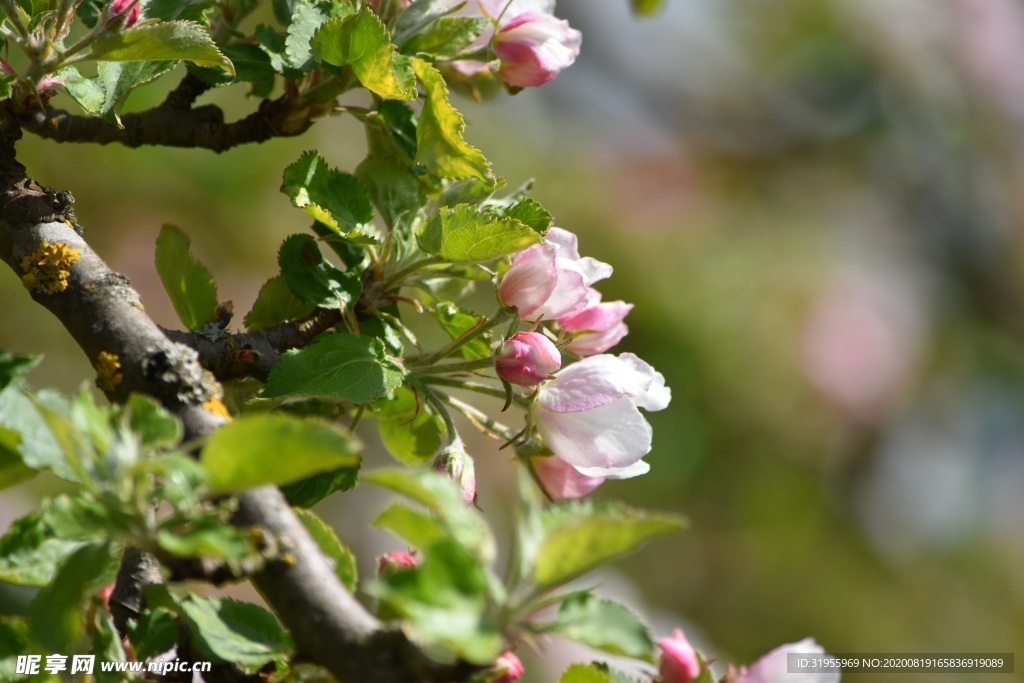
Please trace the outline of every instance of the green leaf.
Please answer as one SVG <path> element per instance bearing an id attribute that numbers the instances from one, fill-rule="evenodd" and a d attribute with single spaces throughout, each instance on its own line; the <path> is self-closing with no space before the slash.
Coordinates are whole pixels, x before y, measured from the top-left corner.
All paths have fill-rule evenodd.
<path id="1" fill-rule="evenodd" d="M 103 541 L 85 545 L 79 548 L 62 563 L 52 582 L 39 591 L 28 607 L 31 640 L 50 652 L 64 652 L 81 634 L 83 629 L 82 606 L 90 595 L 113 576 L 116 567 L 109 542 Z"/>
<path id="2" fill-rule="evenodd" d="M 96 609 L 93 613 L 91 628 L 94 634 L 92 652 L 98 660 L 106 662 L 124 662 L 128 661 L 126 654 L 112 616 L 108 610 L 102 607 L 102 600 L 97 596 L 92 596 L 92 602 Z M 104 671 L 104 667 L 96 667 L 94 680 L 98 683 L 122 683 L 125 677 L 124 672 Z"/>
<path id="3" fill-rule="evenodd" d="M 142 15 L 144 19 L 159 19 L 164 21 L 183 20 L 193 21 L 204 25 L 208 24 L 204 13 L 216 4 L 209 0 L 147 0 L 143 7 Z"/>
<path id="4" fill-rule="evenodd" d="M 81 479 L 65 456 L 53 433 L 31 400 L 14 385 L 0 392 L 0 449 L 18 456 L 26 466 L 35 470 L 48 469 L 65 480 L 77 482 Z M 64 399 L 52 392 L 41 391 L 36 396 L 36 400 L 57 407 Z"/>
<path id="5" fill-rule="evenodd" d="M 545 234 L 554 221 L 553 216 L 535 200 L 527 198 L 522 200 L 503 210 L 495 212 L 504 217 L 512 218 L 530 227 L 540 234 Z"/>
<path id="6" fill-rule="evenodd" d="M 310 41 L 319 27 L 328 19 L 327 14 L 314 3 L 307 0 L 296 0 L 285 40 L 285 62 L 288 67 L 304 71 L 312 70 L 313 53 L 310 46 Z"/>
<path id="7" fill-rule="evenodd" d="M 289 634 L 270 612 L 254 604 L 229 599 L 189 595 L 178 601 L 181 612 L 189 624 L 200 652 L 213 661 L 231 663 L 249 667 L 258 668 L 273 660 L 285 658 L 295 649 Z"/>
<path id="8" fill-rule="evenodd" d="M 558 683 L 618 683 L 609 673 L 607 667 L 603 667 L 596 664 L 573 664 L 563 674 Z"/>
<path id="9" fill-rule="evenodd" d="M 647 660 L 653 655 L 654 643 L 646 626 L 634 613 L 624 606 L 611 600 L 599 599 L 586 591 L 566 596 L 559 608 L 556 620 L 549 624 L 537 624 L 537 631 L 545 633 L 554 632 L 564 637 L 612 654 Z"/>
<path id="10" fill-rule="evenodd" d="M 173 519 L 165 522 L 157 529 L 157 542 L 162 549 L 178 557 L 193 558 L 210 557 L 232 562 L 240 561 L 253 550 L 241 530 L 221 520 L 215 516 L 208 515 L 195 519 L 184 525 L 179 520 Z"/>
<path id="11" fill-rule="evenodd" d="M 428 55 L 435 60 L 453 59 L 474 42 L 489 24 L 489 19 L 481 17 L 443 17 L 433 22 L 427 30 L 415 33 L 402 47 L 402 52 L 410 55 L 419 53 Z"/>
<path id="12" fill-rule="evenodd" d="M 293 205 L 304 210 L 314 218 L 342 234 L 346 234 L 354 230 L 360 230 L 374 218 L 367 187 L 354 176 L 329 167 L 319 155 L 312 151 L 307 151 L 284 171 L 281 191 L 290 197 Z"/>
<path id="13" fill-rule="evenodd" d="M 504 639 L 498 626 L 489 614 L 489 583 L 487 574 L 476 557 L 453 541 L 443 541 L 426 550 L 424 562 L 416 568 L 387 575 L 377 585 L 376 591 L 384 604 L 411 622 L 415 638 L 427 644 L 446 647 L 466 661 L 483 665 L 494 661 L 504 645 Z"/>
<path id="14" fill-rule="evenodd" d="M 304 318 L 309 315 L 315 310 L 315 306 L 306 303 L 296 297 L 289 286 L 286 278 L 282 275 L 278 275 L 269 279 L 261 288 L 250 312 L 246 314 L 243 321 L 247 329 L 251 332 L 259 331 L 289 320 Z"/>
<path id="15" fill-rule="evenodd" d="M 342 333 L 331 333 L 323 336 L 310 346 L 286 352 L 271 372 L 264 390 L 264 397 L 301 396 L 334 398 L 356 404 L 363 404 L 389 395 L 401 385 L 405 373 L 398 363 L 386 355 L 383 343 L 379 339 Z"/>
<path id="16" fill-rule="evenodd" d="M 244 490 L 266 484 L 285 484 L 297 481 L 313 474 L 338 468 L 356 466 L 360 463 L 359 445 L 347 432 L 331 424 L 313 420 L 305 420 L 279 414 L 264 414 L 245 418 L 223 426 L 211 437 L 202 451 L 200 459 L 207 472 L 208 487 L 215 493 Z"/>
<path id="17" fill-rule="evenodd" d="M 665 4 L 665 0 L 630 0 L 630 5 L 633 12 L 638 15 L 643 16 L 652 16 L 662 11 Z"/>
<path id="18" fill-rule="evenodd" d="M 298 507 L 308 508 L 337 491 L 346 491 L 351 489 L 356 485 L 358 474 L 358 467 L 345 467 L 333 471 L 320 473 L 294 483 L 281 487 L 282 492 L 290 505 Z"/>
<path id="19" fill-rule="evenodd" d="M 302 301 L 309 305 L 335 309 L 342 308 L 351 308 L 357 300 L 362 290 L 361 280 L 356 273 L 343 271 L 324 259 L 316 240 L 311 235 L 297 234 L 287 238 L 279 250 L 278 263 L 290 290 Z"/>
<path id="20" fill-rule="evenodd" d="M 426 96 L 417 129 L 417 148 L 416 161 L 422 164 L 439 177 L 448 179 L 477 178 L 492 187 L 496 184 L 489 163 L 480 151 L 464 142 L 462 135 L 465 125 L 463 117 L 450 103 L 447 88 L 442 77 L 436 68 L 423 60 L 412 58 L 412 64 L 417 76 L 424 87 Z"/>
<path id="21" fill-rule="evenodd" d="M 334 530 L 322 519 L 312 511 L 298 507 L 295 511 L 300 520 L 327 558 L 332 562 L 335 573 L 350 592 L 356 591 L 358 579 L 355 557 L 351 551 L 342 544 Z"/>
<path id="22" fill-rule="evenodd" d="M 397 150 L 411 161 L 416 158 L 417 150 L 417 137 L 418 119 L 414 110 L 404 103 L 393 100 L 381 101 L 377 108 L 378 119 L 385 127 L 391 138 Z"/>
<path id="23" fill-rule="evenodd" d="M 376 413 L 381 441 L 394 458 L 405 464 L 416 466 L 428 463 L 436 454 L 441 445 L 441 439 L 445 424 L 426 406 L 418 404 L 416 397 L 411 390 L 399 388 L 392 399 L 378 403 Z"/>
<path id="24" fill-rule="evenodd" d="M 418 211 L 426 202 L 419 180 L 408 166 L 393 158 L 375 155 L 370 155 L 356 168 L 356 176 L 368 187 L 369 196 L 388 227 L 393 228 L 401 215 Z"/>
<path id="25" fill-rule="evenodd" d="M 483 321 L 482 317 L 473 315 L 463 310 L 453 303 L 445 302 L 436 306 L 432 313 L 444 330 L 454 340 Z M 492 336 L 490 332 L 485 332 L 462 346 L 461 353 L 466 359 L 473 360 L 486 358 L 492 355 L 490 347 Z"/>
<path id="26" fill-rule="evenodd" d="M 177 616 L 171 611 L 162 607 L 144 610 L 139 619 L 129 621 L 127 627 L 131 644 L 138 660 L 143 661 L 155 655 L 166 652 L 176 645 L 180 636 L 180 628 Z"/>
<path id="27" fill-rule="evenodd" d="M 99 494 L 102 498 L 85 490 L 71 495 L 63 494 L 43 501 L 43 519 L 53 530 L 56 535 L 68 539 L 91 541 L 131 533 L 137 520 L 134 514 L 123 509 L 123 504 L 111 491 Z"/>
<path id="28" fill-rule="evenodd" d="M 39 512 L 33 512 L 14 521 L 0 540 L 0 581 L 25 586 L 45 586 L 52 582 L 59 564 L 83 544 L 57 537 L 50 525 L 45 522 Z"/>
<path id="29" fill-rule="evenodd" d="M 189 65 L 189 71 L 208 83 L 216 86 L 242 82 L 252 83 L 250 94 L 259 97 L 267 97 L 272 91 L 277 73 L 269 54 L 258 45 L 250 43 L 238 43 L 221 47 L 222 51 L 235 67 L 236 73 L 232 75 L 221 70 Z"/>
<path id="30" fill-rule="evenodd" d="M 40 355 L 31 356 L 15 354 L 5 350 L 0 350 L 0 391 L 4 390 L 14 382 L 20 386 L 27 375 L 42 359 Z"/>
<path id="31" fill-rule="evenodd" d="M 0 491 L 37 474 L 37 470 L 26 466 L 17 452 L 17 445 L 20 440 L 19 435 L 5 428 L 0 427 Z"/>
<path id="32" fill-rule="evenodd" d="M 421 244 L 426 251 L 454 262 L 483 262 L 514 253 L 541 241 L 542 235 L 532 228 L 512 218 L 499 218 L 486 211 L 479 211 L 471 205 L 462 204 L 452 208 L 442 207 L 435 218 L 428 223 L 421 236 Z"/>
<path id="33" fill-rule="evenodd" d="M 650 539 L 680 531 L 685 527 L 685 519 L 675 515 L 637 510 L 620 505 L 605 504 L 600 506 L 578 501 L 549 508 L 542 514 L 543 537 L 536 552 L 534 579 L 539 588 L 549 588 L 569 581 L 606 562 L 633 552 Z"/>
<path id="34" fill-rule="evenodd" d="M 465 502 L 458 486 L 448 477 L 430 470 L 416 469 L 385 469 L 364 474 L 364 481 L 392 490 L 421 504 L 435 516 L 449 536 L 465 547 L 473 550 L 484 564 L 492 561 L 495 555 L 495 543 L 489 527 L 477 510 Z"/>
<path id="35" fill-rule="evenodd" d="M 132 61 L 115 62 L 101 62 L 97 67 L 97 81 L 104 94 L 102 105 L 95 111 L 112 124 L 122 127 L 118 114 L 129 93 L 136 88 L 154 80 L 176 67 L 177 61 Z"/>
<path id="36" fill-rule="evenodd" d="M 17 662 L 17 657 L 29 651 L 28 630 L 28 624 L 22 617 L 0 616 L 0 680 L 11 681 L 19 680 L 16 674 Z"/>
<path id="37" fill-rule="evenodd" d="M 129 416 L 129 425 L 132 433 L 136 435 L 143 447 L 153 449 L 173 447 L 181 441 L 183 433 L 180 420 L 162 407 L 155 399 L 138 394 L 131 394 L 125 406 Z"/>
<path id="38" fill-rule="evenodd" d="M 161 281 L 170 298 L 178 317 L 186 327 L 194 330 L 214 320 L 218 303 L 216 286 L 209 270 L 189 252 L 190 239 L 183 231 L 173 225 L 165 224 L 161 230 L 156 243 L 156 268 Z"/>
<path id="39" fill-rule="evenodd" d="M 415 79 L 411 66 L 406 58 L 398 54 L 383 23 L 368 7 L 359 12 L 345 17 L 328 20 L 316 33 L 310 43 L 315 57 L 319 60 L 335 66 L 350 66 L 362 84 L 369 90 L 384 99 L 401 100 L 412 100 L 416 98 Z"/>
<path id="40" fill-rule="evenodd" d="M 233 74 L 234 69 L 230 61 L 219 51 L 204 26 L 192 21 L 155 22 L 137 25 L 129 30 L 108 32 L 92 43 L 88 57 L 92 60 L 125 62 L 177 60 L 186 60 L 201 66 L 221 68 Z"/>
<path id="41" fill-rule="evenodd" d="M 75 66 L 68 66 L 59 70 L 54 76 L 63 80 L 61 86 L 86 112 L 94 114 L 99 112 L 103 105 L 106 95 L 105 90 L 96 78 L 84 78 Z"/>
<path id="42" fill-rule="evenodd" d="M 425 549 L 449 538 L 449 534 L 443 527 L 439 521 L 427 514 L 411 508 L 401 503 L 393 503 L 380 514 L 374 522 L 374 526 L 390 531 L 414 546 L 421 549 Z"/>

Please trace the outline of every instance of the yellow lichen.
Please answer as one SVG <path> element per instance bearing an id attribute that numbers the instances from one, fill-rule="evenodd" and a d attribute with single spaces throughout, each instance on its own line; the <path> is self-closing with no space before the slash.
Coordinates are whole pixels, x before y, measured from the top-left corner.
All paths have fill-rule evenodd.
<path id="1" fill-rule="evenodd" d="M 24 285 L 30 290 L 51 295 L 61 293 L 67 289 L 70 275 L 70 267 L 80 259 L 81 252 L 63 243 L 43 242 L 39 249 L 23 258 L 21 262 L 21 268 L 24 274 L 21 279 Z"/>
<path id="2" fill-rule="evenodd" d="M 123 375 L 120 371 L 121 365 L 118 355 L 110 352 L 102 351 L 98 354 L 95 366 L 97 371 L 97 377 L 96 382 L 98 387 L 106 393 L 113 392 L 123 380 Z"/>
<path id="3" fill-rule="evenodd" d="M 216 396 L 214 396 L 202 404 L 203 408 L 215 415 L 231 421 L 232 417 L 226 406 L 221 399 Z"/>
<path id="4" fill-rule="evenodd" d="M 297 558 L 292 552 L 286 552 L 281 555 L 281 561 L 290 566 L 297 564 Z"/>

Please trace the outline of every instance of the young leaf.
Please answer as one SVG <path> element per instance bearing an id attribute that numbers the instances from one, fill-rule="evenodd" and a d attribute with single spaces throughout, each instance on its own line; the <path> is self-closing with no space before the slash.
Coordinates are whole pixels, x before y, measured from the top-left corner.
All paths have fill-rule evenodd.
<path id="1" fill-rule="evenodd" d="M 0 427 L 0 491 L 37 474 L 37 470 L 27 467 L 17 453 L 17 445 L 20 440 L 19 435 L 5 428 Z"/>
<path id="2" fill-rule="evenodd" d="M 279 250 L 278 262 L 289 289 L 302 301 L 309 305 L 327 308 L 351 308 L 362 292 L 362 283 L 357 273 L 342 271 L 324 259 L 316 241 L 311 235 L 297 234 L 287 238 Z"/>
<path id="3" fill-rule="evenodd" d="M 130 430 L 139 440 L 142 447 L 151 449 L 164 448 L 175 446 L 182 440 L 182 427 L 179 419 L 168 412 L 152 398 L 138 394 L 132 394 L 125 404 Z"/>
<path id="4" fill-rule="evenodd" d="M 10 385 L 16 383 L 20 386 L 30 370 L 41 362 L 42 356 L 31 356 L 15 354 L 5 350 L 0 350 L 0 393 Z"/>
<path id="5" fill-rule="evenodd" d="M 436 60 L 453 59 L 478 38 L 489 23 L 489 19 L 481 17 L 443 17 L 433 22 L 428 30 L 414 34 L 402 47 L 402 52 L 409 55 L 418 54 L 425 54 Z"/>
<path id="6" fill-rule="evenodd" d="M 370 155 L 357 168 L 355 174 L 368 188 L 370 198 L 389 228 L 393 228 L 401 214 L 416 211 L 425 204 L 425 198 L 418 179 L 407 165 L 394 158 L 376 155 Z"/>
<path id="7" fill-rule="evenodd" d="M 427 514 L 413 509 L 401 503 L 393 503 L 380 514 L 374 522 L 374 526 L 388 530 L 420 549 L 426 549 L 450 537 L 439 521 Z"/>
<path id="8" fill-rule="evenodd" d="M 187 60 L 200 66 L 217 67 L 234 74 L 234 68 L 230 61 L 219 51 L 205 28 L 194 21 L 157 21 L 140 25 L 128 30 L 108 32 L 92 43 L 88 57 L 93 60 L 125 62 L 177 60 Z"/>
<path id="9" fill-rule="evenodd" d="M 289 286 L 286 278 L 282 275 L 277 275 L 269 279 L 261 288 L 251 310 L 243 319 L 246 328 L 251 332 L 259 331 L 289 320 L 303 318 L 309 315 L 315 310 L 315 306 L 305 303 L 294 294 Z"/>
<path id="10" fill-rule="evenodd" d="M 424 250 L 453 262 L 484 262 L 516 252 L 541 241 L 542 235 L 530 227 L 512 218 L 499 218 L 488 212 L 480 212 L 473 206 L 463 204 L 452 208 L 441 207 L 436 218 L 428 223 L 420 238 Z"/>
<path id="11" fill-rule="evenodd" d="M 297 481 L 313 474 L 338 468 L 356 466 L 360 463 L 359 445 L 347 432 L 331 424 L 313 420 L 304 420 L 279 414 L 261 414 L 225 425 L 212 436 L 202 451 L 200 459 L 207 472 L 210 491 L 217 493 L 244 490 L 266 484 L 285 484 Z"/>
<path id="12" fill-rule="evenodd" d="M 285 62 L 288 67 L 302 71 L 310 71 L 313 67 L 313 55 L 310 45 L 310 41 L 319 27 L 329 18 L 315 3 L 308 0 L 295 0 L 287 35 L 285 42 Z"/>
<path id="13" fill-rule="evenodd" d="M 60 478 L 77 483 L 81 479 L 65 456 L 53 433 L 31 399 L 15 386 L 11 386 L 0 393 L 0 448 L 14 454 L 28 467 L 35 470 L 49 469 Z M 62 407 L 63 398 L 52 392 L 40 391 L 35 397 L 37 402 L 50 404 L 54 407 Z"/>
<path id="14" fill-rule="evenodd" d="M 613 601 L 597 598 L 586 591 L 569 595 L 561 602 L 555 621 L 549 624 L 538 624 L 538 631 L 546 633 L 553 632 L 570 639 L 615 655 L 621 655 L 639 659 L 649 659 L 655 646 L 646 626 L 634 613 L 624 606 Z"/>
<path id="15" fill-rule="evenodd" d="M 398 363 L 386 355 L 383 343 L 379 339 L 342 333 L 331 333 L 323 336 L 310 346 L 286 352 L 271 372 L 262 395 L 267 398 L 286 396 L 302 396 L 334 398 L 356 404 L 362 404 L 390 395 L 403 382 L 404 372 Z"/>
<path id="16" fill-rule="evenodd" d="M 190 595 L 177 601 L 182 614 L 190 625 L 195 642 L 201 653 L 213 661 L 229 663 L 258 668 L 273 660 L 286 657 L 295 649 L 290 635 L 278 622 L 274 615 L 257 605 L 230 599 Z"/>
<path id="17" fill-rule="evenodd" d="M 282 492 L 290 505 L 297 507 L 309 508 L 336 491 L 346 491 L 351 489 L 356 485 L 358 474 L 358 467 L 346 467 L 331 471 L 320 473 L 291 484 L 281 487 Z"/>
<path id="18" fill-rule="evenodd" d="M 537 202 L 532 199 L 526 198 L 499 212 L 495 212 L 502 216 L 515 219 L 529 226 L 542 235 L 546 233 L 553 222 L 553 216 Z"/>
<path id="19" fill-rule="evenodd" d="M 93 633 L 93 644 L 92 653 L 100 660 L 106 662 L 124 662 L 128 661 L 121 638 L 114 623 L 113 618 L 109 611 L 98 607 L 93 613 L 92 623 L 88 624 Z M 124 676 L 123 672 L 104 671 L 105 667 L 98 667 L 95 677 L 96 683 L 122 683 Z M 92 599 L 94 606 L 101 602 L 95 595 Z"/>
<path id="20" fill-rule="evenodd" d="M 62 561 L 80 547 L 82 543 L 57 537 L 50 525 L 45 522 L 39 512 L 33 512 L 14 521 L 0 540 L 0 581 L 25 586 L 44 586 L 51 583 Z"/>
<path id="21" fill-rule="evenodd" d="M 93 114 L 98 113 L 102 107 L 106 96 L 105 90 L 96 78 L 86 78 L 73 66 L 67 66 L 58 71 L 54 76 L 62 80 L 61 87 L 87 112 Z"/>
<path id="22" fill-rule="evenodd" d="M 685 520 L 675 515 L 648 512 L 612 504 L 597 506 L 587 503 L 576 502 L 548 508 L 542 516 L 544 534 L 536 553 L 534 579 L 539 588 L 548 588 L 567 582 L 608 561 L 633 552 L 650 539 L 680 531 L 685 527 Z"/>
<path id="23" fill-rule="evenodd" d="M 137 658 L 142 662 L 152 656 L 166 652 L 176 645 L 180 636 L 180 628 L 177 616 L 167 608 L 160 607 L 152 609 L 145 609 L 138 620 L 129 620 L 127 627 L 131 644 Z"/>
<path id="24" fill-rule="evenodd" d="M 462 136 L 465 125 L 463 117 L 449 102 L 447 88 L 441 75 L 435 67 L 420 59 L 412 58 L 412 64 L 417 76 L 424 87 L 426 96 L 417 129 L 417 148 L 416 161 L 422 164 L 439 177 L 448 179 L 477 178 L 492 187 L 496 184 L 490 164 L 479 150 L 467 144 Z"/>
<path id="25" fill-rule="evenodd" d="M 558 683 L 616 683 L 610 675 L 593 664 L 572 664 L 563 674 Z"/>
<path id="26" fill-rule="evenodd" d="M 444 428 L 443 423 L 426 405 L 417 405 L 417 399 L 411 390 L 399 388 L 392 399 L 377 404 L 378 427 L 382 442 L 393 457 L 404 464 L 416 466 L 428 463 L 436 454 L 441 445 L 441 438 Z"/>
<path id="27" fill-rule="evenodd" d="M 481 322 L 484 318 L 467 313 L 452 302 L 445 302 L 436 306 L 432 312 L 434 316 L 445 331 L 454 340 Z M 461 351 L 464 358 L 471 360 L 483 359 L 491 356 L 490 343 L 491 336 L 490 332 L 485 332 L 462 346 Z"/>
<path id="28" fill-rule="evenodd" d="M 132 90 L 156 79 L 174 68 L 178 61 L 153 61 L 131 62 L 101 62 L 97 67 L 97 80 L 104 93 L 103 103 L 95 111 L 112 124 L 122 127 L 118 113 L 125 99 Z"/>
<path id="29" fill-rule="evenodd" d="M 342 234 L 359 230 L 373 219 L 373 212 L 367 188 L 356 177 L 331 168 L 319 155 L 312 151 L 307 151 L 294 163 L 285 169 L 281 191 L 290 197 L 293 205 L 305 211 L 314 218 Z"/>
<path id="30" fill-rule="evenodd" d="M 416 501 L 433 513 L 449 536 L 465 547 L 472 549 L 484 563 L 492 561 L 495 554 L 494 539 L 488 526 L 478 511 L 466 503 L 458 486 L 447 477 L 431 470 L 397 469 L 383 469 L 364 475 L 364 481 L 389 489 Z"/>
<path id="31" fill-rule="evenodd" d="M 418 119 L 414 110 L 404 103 L 393 100 L 384 100 L 377 106 L 378 119 L 385 127 L 396 149 L 410 161 L 416 159 L 417 149 L 417 138 Z"/>
<path id="32" fill-rule="evenodd" d="M 63 652 L 81 635 L 83 627 L 81 607 L 89 595 L 112 576 L 117 565 L 112 556 L 109 542 L 101 541 L 81 546 L 63 562 L 53 581 L 38 592 L 28 607 L 31 640 L 51 652 Z"/>
<path id="33" fill-rule="evenodd" d="M 193 558 L 210 557 L 232 562 L 241 560 L 253 550 L 241 530 L 213 516 L 208 515 L 192 520 L 182 527 L 181 520 L 169 520 L 161 525 L 157 532 L 157 541 L 162 549 L 178 557 Z"/>
<path id="34" fill-rule="evenodd" d="M 357 567 L 353 553 L 341 543 L 334 530 L 322 519 L 310 510 L 298 508 L 295 511 L 300 520 L 325 555 L 333 564 L 336 575 L 350 592 L 356 590 L 358 579 Z"/>
<path id="35" fill-rule="evenodd" d="M 209 270 L 189 252 L 190 240 L 184 232 L 172 225 L 164 225 L 158 237 L 156 247 L 156 268 L 161 281 L 171 300 L 177 315 L 184 325 L 190 329 L 196 329 L 215 319 L 218 303 L 216 286 Z"/>
<path id="36" fill-rule="evenodd" d="M 503 648 L 503 637 L 497 625 L 488 613 L 489 580 L 486 573 L 476 557 L 454 541 L 443 541 L 426 550 L 423 564 L 416 568 L 387 575 L 377 585 L 376 591 L 384 604 L 409 620 L 418 638 L 427 644 L 444 646 L 468 662 L 484 665 L 493 662 Z"/>
<path id="37" fill-rule="evenodd" d="M 362 84 L 369 90 L 384 99 L 399 100 L 412 100 L 416 98 L 415 79 L 411 66 L 406 58 L 398 54 L 383 23 L 368 7 L 359 12 L 345 17 L 328 20 L 316 33 L 310 43 L 314 56 L 319 60 L 335 66 L 350 66 Z"/>

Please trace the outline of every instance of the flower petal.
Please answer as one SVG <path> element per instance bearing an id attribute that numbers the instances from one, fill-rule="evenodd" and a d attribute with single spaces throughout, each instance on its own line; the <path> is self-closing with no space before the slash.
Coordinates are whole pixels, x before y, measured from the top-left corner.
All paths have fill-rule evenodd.
<path id="1" fill-rule="evenodd" d="M 541 437 L 556 456 L 578 468 L 621 468 L 632 466 L 651 450 L 652 430 L 650 426 L 628 397 L 623 398 L 582 412 L 552 412 L 541 406 L 535 408 L 534 418 Z"/>

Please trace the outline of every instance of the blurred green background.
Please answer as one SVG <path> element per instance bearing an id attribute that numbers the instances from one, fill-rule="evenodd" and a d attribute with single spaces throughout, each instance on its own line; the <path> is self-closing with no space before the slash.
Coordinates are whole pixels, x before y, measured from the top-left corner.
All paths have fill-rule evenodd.
<path id="1" fill-rule="evenodd" d="M 616 274 L 600 286 L 606 299 L 634 302 L 629 335 L 616 351 L 633 351 L 664 373 L 675 396 L 669 410 L 649 416 L 656 432 L 651 475 L 603 486 L 596 495 L 686 513 L 693 527 L 680 537 L 658 542 L 592 580 L 652 617 L 658 637 L 679 626 L 720 661 L 750 662 L 778 644 L 812 636 L 832 652 L 1008 652 L 1024 643 L 1024 6 L 1012 0 L 669 0 L 661 17 L 633 19 L 624 0 L 561 0 L 558 12 L 584 33 L 580 60 L 548 86 L 483 104 L 461 99 L 469 141 L 483 149 L 512 187 L 535 177 L 535 196 L 580 238 L 581 251 L 614 264 Z M 261 283 L 273 273 L 280 239 L 308 226 L 278 190 L 281 170 L 305 149 L 316 148 L 333 164 L 351 171 L 366 152 L 359 127 L 340 119 L 320 121 L 307 136 L 226 152 L 61 146 L 29 137 L 19 144 L 20 158 L 39 182 L 72 191 L 88 237 L 114 268 L 128 275 L 159 323 L 177 324 L 152 267 L 154 241 L 162 222 L 179 224 L 240 314 L 248 310 Z M 0 347 L 48 356 L 32 377 L 35 384 L 73 390 L 93 372 L 50 314 L 33 305 L 12 272 L 2 271 L 0 283 L 5 304 Z M 358 491 L 327 504 L 345 541 L 364 550 L 363 567 L 394 542 L 362 528 L 377 501 Z M 481 506 L 501 524 L 510 506 L 512 467 L 491 445 L 478 442 Z M 561 650 L 556 644 L 527 664 L 532 681 L 554 680 Z M 3 496 L 1 527 L 47 483 L 36 481 Z M 936 681 L 1024 681 L 1016 674 L 927 676 Z M 207 97 L 239 112 L 247 106 L 243 93 L 224 91 Z M 135 95 L 131 108 L 155 104 L 166 90 L 158 84 Z M 843 679 L 885 681 L 885 674 Z"/>

